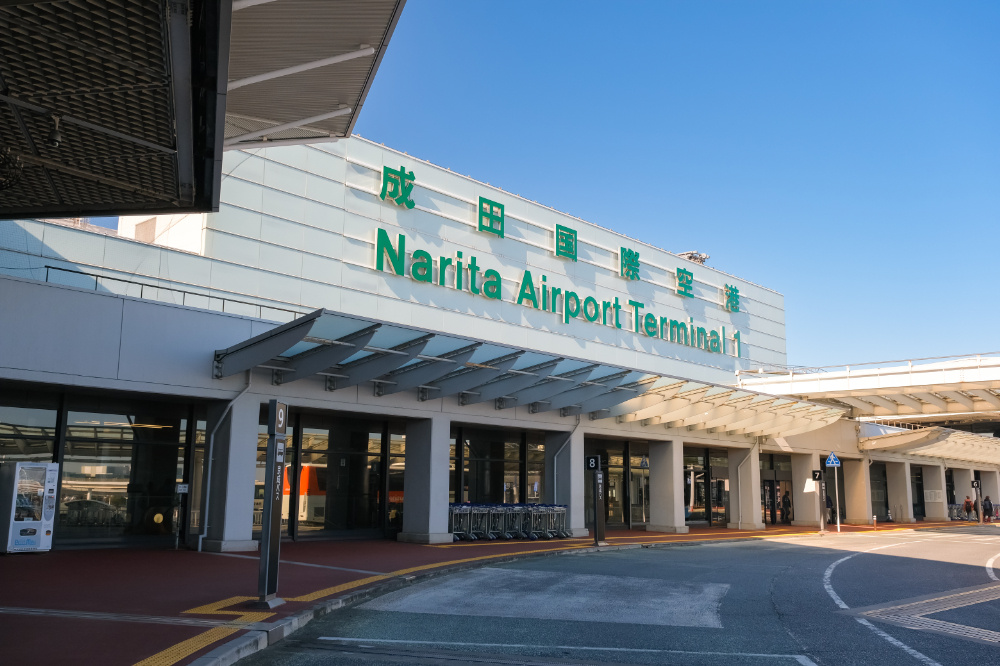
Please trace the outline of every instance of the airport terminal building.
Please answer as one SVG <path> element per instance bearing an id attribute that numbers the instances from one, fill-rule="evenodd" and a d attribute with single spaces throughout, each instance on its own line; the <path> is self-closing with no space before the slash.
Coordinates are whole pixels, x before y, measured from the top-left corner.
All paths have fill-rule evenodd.
<path id="1" fill-rule="evenodd" d="M 255 549 L 260 520 L 267 401 L 277 399 L 291 407 L 283 528 L 289 538 L 383 537 L 425 543 L 450 542 L 449 503 L 554 503 L 567 505 L 571 532 L 584 536 L 592 520 L 584 456 L 599 453 L 607 475 L 604 497 L 608 526 L 682 533 L 692 524 L 755 530 L 780 521 L 781 498 L 788 495 L 795 524 L 818 525 L 825 503 L 812 476 L 832 451 L 842 460 L 838 513 L 848 521 L 941 519 L 977 478 L 985 494 L 1000 495 L 996 439 L 939 428 L 932 433 L 882 423 L 861 408 L 881 401 L 944 414 L 961 407 L 1000 408 L 1000 363 L 982 362 L 946 395 L 930 387 L 922 399 L 911 385 L 866 401 L 846 394 L 814 396 L 757 371 L 786 365 L 783 297 L 771 289 L 357 137 L 330 143 L 226 152 L 219 213 L 121 218 L 117 233 L 70 221 L 0 221 L 0 288 L 4 305 L 17 315 L 0 321 L 0 459 L 60 462 L 57 546 L 173 544 L 176 533 L 188 546 L 218 551 Z"/>

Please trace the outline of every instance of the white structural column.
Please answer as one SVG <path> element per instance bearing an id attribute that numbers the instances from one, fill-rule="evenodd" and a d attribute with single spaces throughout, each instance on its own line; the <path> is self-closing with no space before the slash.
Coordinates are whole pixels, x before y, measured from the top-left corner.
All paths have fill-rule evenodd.
<path id="1" fill-rule="evenodd" d="M 845 505 L 846 513 L 845 523 L 859 525 L 872 524 L 871 480 L 868 460 L 851 460 L 843 459 L 841 471 L 844 476 L 846 499 Z M 825 512 L 825 498 L 822 498 L 822 507 Z M 834 488 L 828 488 L 832 492 Z"/>
<path id="2" fill-rule="evenodd" d="M 729 449 L 730 505 L 727 527 L 731 529 L 743 529 L 760 530 L 765 528 L 762 521 L 759 449 L 756 445 L 749 449 Z"/>
<path id="3" fill-rule="evenodd" d="M 924 495 L 925 518 L 929 520 L 948 520 L 948 513 L 945 472 L 943 465 L 928 465 L 924 464 L 922 468 Z"/>
<path id="4" fill-rule="evenodd" d="M 213 448 L 211 476 L 208 489 L 207 532 L 202 544 L 202 549 L 213 552 L 242 551 L 257 551 L 258 543 L 252 539 L 259 414 L 261 401 L 260 396 L 249 393 L 237 399 L 215 432 Z M 210 433 L 223 415 L 225 403 L 209 406 L 207 425 Z"/>
<path id="5" fill-rule="evenodd" d="M 546 502 L 568 506 L 567 526 L 573 537 L 585 537 L 590 534 L 585 525 L 585 510 L 584 505 L 585 489 L 584 484 L 590 481 L 589 477 L 584 468 L 584 436 L 582 431 L 576 429 L 571 432 L 555 432 L 547 434 L 545 444 L 545 471 L 546 479 L 545 492 Z"/>
<path id="6" fill-rule="evenodd" d="M 690 530 L 685 524 L 684 497 L 683 446 L 681 442 L 649 442 L 649 477 L 650 517 L 646 531 L 659 532 L 686 533 Z"/>
<path id="7" fill-rule="evenodd" d="M 792 524 L 802 526 L 820 526 L 820 520 L 821 502 L 819 494 L 820 484 L 812 480 L 812 471 L 820 468 L 817 454 L 791 454 L 792 476 Z M 825 500 L 821 506 L 825 507 Z"/>
<path id="8" fill-rule="evenodd" d="M 399 541 L 418 543 L 451 543 L 453 538 L 448 525 L 450 419 L 437 415 L 431 418 L 409 421 L 406 427 L 406 449 L 405 453 L 403 531 L 396 536 Z"/>
<path id="9" fill-rule="evenodd" d="M 1000 474 L 995 470 L 984 470 L 980 472 L 982 498 L 989 496 L 995 506 L 1000 500 Z"/>
<path id="10" fill-rule="evenodd" d="M 885 462 L 889 506 L 894 522 L 899 523 L 912 523 L 916 521 L 913 515 L 913 505 L 912 490 L 909 462 Z"/>
<path id="11" fill-rule="evenodd" d="M 961 508 L 967 496 L 975 502 L 975 498 L 971 483 L 974 478 L 973 470 L 961 468 L 952 468 L 953 481 L 955 492 L 955 501 Z"/>

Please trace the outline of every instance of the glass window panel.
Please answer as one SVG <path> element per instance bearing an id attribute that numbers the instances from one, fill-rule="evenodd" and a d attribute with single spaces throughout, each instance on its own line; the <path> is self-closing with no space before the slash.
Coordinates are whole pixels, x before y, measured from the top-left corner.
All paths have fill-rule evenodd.
<path id="1" fill-rule="evenodd" d="M 728 466 L 728 451 L 724 449 L 709 449 L 709 465 L 713 467 L 719 466 L 720 467 L 724 467 Z"/>
<path id="2" fill-rule="evenodd" d="M 389 454 L 392 456 L 401 456 L 405 455 L 405 447 L 406 443 L 405 426 L 395 424 L 390 426 L 389 435 Z"/>
<path id="3" fill-rule="evenodd" d="M 504 471 L 503 492 L 500 502 L 505 504 L 518 503 L 522 501 L 519 490 L 520 472 L 520 464 L 516 462 L 506 462 L 503 467 Z"/>
<path id="4" fill-rule="evenodd" d="M 777 471 L 784 471 L 791 472 L 791 460 L 789 455 L 775 455 L 772 457 L 774 469 Z"/>
<path id="5" fill-rule="evenodd" d="M 402 531 L 402 522 L 404 503 L 404 489 L 405 457 L 395 456 L 389 458 L 388 487 L 388 526 Z"/>
<path id="6" fill-rule="evenodd" d="M 85 539 L 134 536 L 171 535 L 173 531 L 174 488 L 184 464 L 184 449 L 174 444 L 141 444 L 68 440 L 63 462 L 58 539 Z"/>
<path id="7" fill-rule="evenodd" d="M 165 414 L 156 409 L 148 413 L 105 413 L 70 411 L 67 420 L 67 436 L 74 438 L 92 438 L 125 441 L 163 442 L 170 441 L 176 443 L 180 441 L 181 419 L 178 415 Z"/>
<path id="8" fill-rule="evenodd" d="M 544 464 L 528 462 L 526 472 L 526 496 L 523 501 L 530 503 L 540 503 L 544 501 L 545 493 L 545 483 Z"/>
<path id="9" fill-rule="evenodd" d="M 39 462 L 53 462 L 54 441 L 50 440 L 19 437 L 0 436 L 0 462 L 26 461 Z"/>
<path id="10" fill-rule="evenodd" d="M 527 437 L 526 454 L 528 462 L 544 462 L 545 456 L 545 452 L 544 435 L 537 433 L 529 433 Z"/>
<path id="11" fill-rule="evenodd" d="M 19 407 L 0 406 L 0 435 L 34 436 L 55 437 L 55 431 L 57 415 L 56 410 Z"/>

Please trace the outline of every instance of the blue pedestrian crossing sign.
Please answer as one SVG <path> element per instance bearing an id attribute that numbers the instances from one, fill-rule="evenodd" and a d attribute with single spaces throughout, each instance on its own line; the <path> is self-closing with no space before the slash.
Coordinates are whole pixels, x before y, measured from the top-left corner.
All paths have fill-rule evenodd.
<path id="1" fill-rule="evenodd" d="M 832 451 L 826 460 L 825 467 L 841 467 L 841 462 Z"/>

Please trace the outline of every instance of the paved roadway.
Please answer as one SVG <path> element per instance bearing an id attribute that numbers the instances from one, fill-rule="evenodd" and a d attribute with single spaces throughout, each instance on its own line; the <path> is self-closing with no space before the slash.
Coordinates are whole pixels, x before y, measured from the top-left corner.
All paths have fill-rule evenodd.
<path id="1" fill-rule="evenodd" d="M 303 666 L 315 664 L 498 664 L 607 663 L 632 664 L 896 664 L 1000 664 L 1000 582 L 991 565 L 1000 569 L 1000 527 L 985 526 L 735 541 L 537 558 L 432 578 L 318 619 L 287 639 L 239 663 L 244 666 Z"/>

